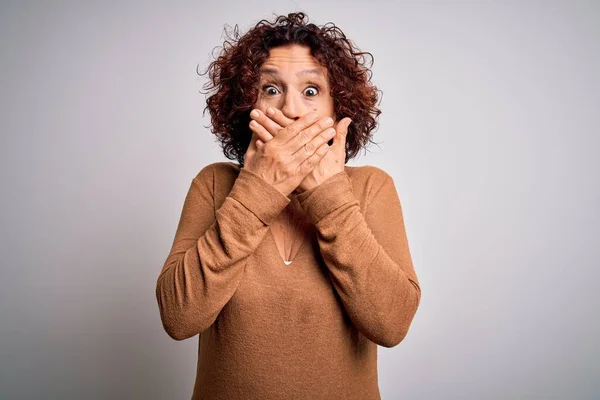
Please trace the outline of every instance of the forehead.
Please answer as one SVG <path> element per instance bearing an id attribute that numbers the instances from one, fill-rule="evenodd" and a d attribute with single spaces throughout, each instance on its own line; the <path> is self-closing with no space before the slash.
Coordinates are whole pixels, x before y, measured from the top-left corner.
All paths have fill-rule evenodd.
<path id="1" fill-rule="evenodd" d="M 272 72 L 277 71 L 283 74 L 297 74 L 301 72 L 309 73 L 313 75 L 326 75 L 326 68 L 321 65 L 316 58 L 313 57 L 308 46 L 290 45 L 270 49 L 269 56 L 265 61 L 261 67 L 261 72 Z"/>

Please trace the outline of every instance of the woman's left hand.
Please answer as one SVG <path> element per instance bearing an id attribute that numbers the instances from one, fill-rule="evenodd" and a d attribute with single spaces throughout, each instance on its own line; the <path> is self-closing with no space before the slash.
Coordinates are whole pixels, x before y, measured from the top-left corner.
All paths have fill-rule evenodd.
<path id="1" fill-rule="evenodd" d="M 300 193 L 318 186 L 330 177 L 340 172 L 344 172 L 345 158 L 345 151 L 346 137 L 349 124 L 353 121 L 347 117 L 333 124 L 337 134 L 333 139 L 333 143 L 328 151 L 311 173 L 310 172 L 294 191 Z M 259 127 L 249 127 L 259 138 L 256 142 L 257 148 L 273 138 L 280 130 L 294 121 L 288 118 L 279 110 L 274 108 L 267 109 L 268 116 L 259 110 L 258 117 L 251 116 L 252 119 L 259 123 Z"/>

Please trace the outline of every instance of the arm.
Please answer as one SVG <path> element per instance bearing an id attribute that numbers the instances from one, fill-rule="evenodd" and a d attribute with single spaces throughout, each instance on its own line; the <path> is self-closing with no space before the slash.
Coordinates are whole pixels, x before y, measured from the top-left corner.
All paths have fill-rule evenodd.
<path id="1" fill-rule="evenodd" d="M 315 188 L 301 194 L 299 198 L 303 208 L 311 217 L 318 231 L 318 240 L 322 256 L 328 267 L 333 284 L 350 318 L 359 331 L 372 341 L 386 347 L 393 347 L 404 339 L 420 302 L 421 293 L 419 283 L 414 270 L 406 236 L 400 201 L 392 178 L 381 169 L 375 178 L 381 183 L 370 198 L 364 217 L 353 193 L 351 182 L 346 172 L 337 173 Z"/>
<path id="2" fill-rule="evenodd" d="M 209 164 L 193 180 L 185 200 L 172 247 L 157 280 L 156 293 L 161 319 L 165 330 L 174 340 L 182 340 L 200 333 L 212 324 L 221 310 L 233 295 L 241 281 L 246 261 L 262 240 L 270 222 L 286 207 L 290 200 L 259 176 L 242 168 L 228 196 L 216 212 L 213 191 L 215 168 Z"/>

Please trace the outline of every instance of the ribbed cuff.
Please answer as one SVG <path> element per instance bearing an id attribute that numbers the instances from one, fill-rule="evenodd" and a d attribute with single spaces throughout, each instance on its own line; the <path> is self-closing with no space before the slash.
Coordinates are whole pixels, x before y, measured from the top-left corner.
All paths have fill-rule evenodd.
<path id="1" fill-rule="evenodd" d="M 327 215 L 341 206 L 350 202 L 358 202 L 354 195 L 350 179 L 346 172 L 343 171 L 330 177 L 318 186 L 302 193 L 296 197 L 305 212 L 311 217 L 313 223 L 316 224 Z"/>
<path id="2" fill-rule="evenodd" d="M 289 204 L 291 200 L 261 177 L 259 175 L 242 167 L 238 176 L 228 196 L 237 201 L 259 218 L 265 225 L 269 225 L 276 216 Z"/>

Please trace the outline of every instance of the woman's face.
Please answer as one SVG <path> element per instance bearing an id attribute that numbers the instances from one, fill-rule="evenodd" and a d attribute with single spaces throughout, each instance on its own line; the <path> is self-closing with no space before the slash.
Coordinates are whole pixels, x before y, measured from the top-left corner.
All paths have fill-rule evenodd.
<path id="1" fill-rule="evenodd" d="M 330 88 L 327 75 L 327 70 L 312 56 L 309 47 L 297 45 L 289 45 L 271 49 L 268 57 L 260 68 L 259 95 L 254 107 L 264 112 L 270 106 L 281 110 L 285 116 L 294 120 L 313 110 L 317 110 L 320 117 L 330 116 L 335 120 L 333 99 L 330 95 Z"/>

